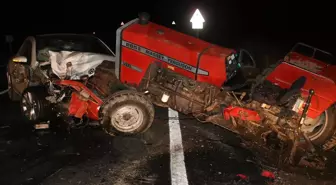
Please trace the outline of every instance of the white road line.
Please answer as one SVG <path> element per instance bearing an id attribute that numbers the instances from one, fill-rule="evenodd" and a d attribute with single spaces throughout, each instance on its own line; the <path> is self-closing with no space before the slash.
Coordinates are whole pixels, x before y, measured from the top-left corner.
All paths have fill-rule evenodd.
<path id="1" fill-rule="evenodd" d="M 188 181 L 187 176 L 185 163 L 184 158 L 184 153 L 182 141 L 182 137 L 179 120 L 178 117 L 178 112 L 169 108 L 168 110 L 169 122 L 170 145 L 170 164 L 171 180 L 171 184 L 174 185 L 188 185 Z"/>

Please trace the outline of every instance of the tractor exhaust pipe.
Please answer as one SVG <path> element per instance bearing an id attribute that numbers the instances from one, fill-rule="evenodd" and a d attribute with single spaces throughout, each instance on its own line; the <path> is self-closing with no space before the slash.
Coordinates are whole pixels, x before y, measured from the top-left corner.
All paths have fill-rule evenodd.
<path id="1" fill-rule="evenodd" d="M 150 15 L 149 14 L 145 12 L 142 12 L 138 14 L 139 18 L 139 23 L 140 25 L 144 25 L 148 24 L 150 17 Z"/>

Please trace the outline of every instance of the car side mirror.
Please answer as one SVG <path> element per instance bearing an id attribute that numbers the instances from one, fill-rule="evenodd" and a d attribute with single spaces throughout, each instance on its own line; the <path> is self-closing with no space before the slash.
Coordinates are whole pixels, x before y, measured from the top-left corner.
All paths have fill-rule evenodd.
<path id="1" fill-rule="evenodd" d="M 13 57 L 12 60 L 14 63 L 27 63 L 28 59 L 27 61 L 27 57 L 23 56 L 15 56 L 17 57 Z"/>

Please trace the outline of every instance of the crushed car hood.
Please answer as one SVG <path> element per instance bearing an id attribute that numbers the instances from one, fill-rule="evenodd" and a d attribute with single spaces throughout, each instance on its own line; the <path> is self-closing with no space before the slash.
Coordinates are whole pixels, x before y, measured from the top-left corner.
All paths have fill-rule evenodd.
<path id="1" fill-rule="evenodd" d="M 93 76 L 95 71 L 95 68 L 104 61 L 108 61 L 115 62 L 115 57 L 113 56 L 106 55 L 94 53 L 85 52 L 67 51 L 61 51 L 57 52 L 53 51 L 49 51 L 50 58 L 49 59 L 53 73 L 57 75 L 60 79 L 64 79 L 66 77 L 67 73 L 67 65 L 70 61 L 71 65 L 71 66 L 68 71 L 68 76 L 69 76 L 71 80 L 79 80 L 81 76 L 85 76 L 86 75 L 89 77 Z"/>

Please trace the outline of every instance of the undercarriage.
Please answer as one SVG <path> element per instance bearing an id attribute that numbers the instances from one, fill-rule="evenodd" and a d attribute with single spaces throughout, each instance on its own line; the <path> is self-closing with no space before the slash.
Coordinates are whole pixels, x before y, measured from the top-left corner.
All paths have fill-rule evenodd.
<path id="1" fill-rule="evenodd" d="M 305 166 L 310 165 L 320 169 L 324 166 L 325 158 L 319 156 L 317 151 L 323 149 L 315 145 L 309 137 L 307 130 L 307 113 L 314 91 L 310 89 L 309 96 L 305 99 L 301 97 L 300 90 L 303 86 L 306 79 L 302 77 L 296 80 L 289 89 L 282 89 L 263 79 L 253 83 L 248 91 L 235 92 L 224 90 L 206 83 L 198 82 L 180 75 L 169 69 L 161 68 L 157 64 L 152 64 L 149 68 L 140 86 L 140 91 L 144 92 L 150 96 L 154 104 L 164 107 L 169 107 L 185 114 L 190 114 L 201 122 L 210 122 L 236 133 L 246 140 L 261 140 L 266 146 L 271 136 L 275 136 L 279 143 L 284 143 L 288 146 L 291 146 L 288 158 L 289 164 L 297 164 L 298 162 L 295 157 L 298 150 L 304 150 L 307 155 L 298 161 Z"/>

